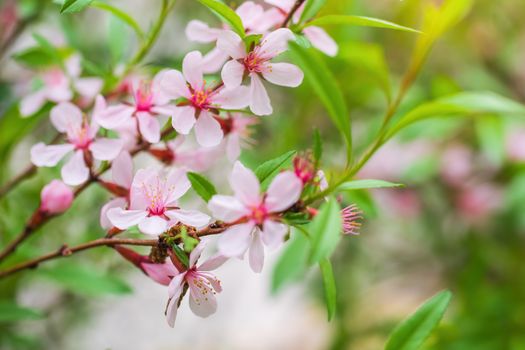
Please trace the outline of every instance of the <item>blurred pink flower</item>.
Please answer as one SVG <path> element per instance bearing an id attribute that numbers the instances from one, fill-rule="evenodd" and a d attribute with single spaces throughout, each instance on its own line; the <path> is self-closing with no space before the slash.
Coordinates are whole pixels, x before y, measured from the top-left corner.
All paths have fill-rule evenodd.
<path id="1" fill-rule="evenodd" d="M 456 204 L 461 215 L 468 221 L 474 224 L 478 224 L 483 222 L 502 205 L 503 194 L 501 189 L 494 185 L 489 183 L 472 185 L 471 185 L 463 189 L 459 194 L 456 200 Z"/>
<path id="2" fill-rule="evenodd" d="M 443 154 L 441 160 L 441 172 L 443 179 L 451 185 L 456 186 L 460 186 L 464 184 L 468 178 L 472 175 L 473 169 L 472 165 L 473 161 L 473 156 L 472 151 L 465 146 L 457 144 L 458 145 L 452 145 L 448 147 Z"/>
<path id="3" fill-rule="evenodd" d="M 302 184 L 292 171 L 282 172 L 275 177 L 265 194 L 261 194 L 259 181 L 253 172 L 237 161 L 234 166 L 230 179 L 230 185 L 234 192 L 234 196 L 217 195 L 213 196 L 209 203 L 209 207 L 215 218 L 234 224 L 224 232 L 219 241 L 219 251 L 224 255 L 230 257 L 240 257 L 249 249 L 249 259 L 251 268 L 256 272 L 261 272 L 264 261 L 264 250 L 263 243 L 270 248 L 276 248 L 281 244 L 287 231 L 288 227 L 280 221 L 279 213 L 289 208 L 299 200 L 302 190 Z"/>
<path id="4" fill-rule="evenodd" d="M 190 189 L 190 183 L 184 171 L 178 169 L 169 171 L 166 175 L 163 171 L 148 169 L 141 169 L 136 174 L 131 185 L 129 209 L 115 208 L 108 210 L 107 215 L 111 223 L 116 227 L 123 230 L 136 225 L 142 233 L 153 235 L 160 235 L 176 223 L 181 222 L 189 226 L 202 227 L 209 222 L 210 217 L 196 210 L 184 210 L 179 208 L 177 201 Z"/>
<path id="5" fill-rule="evenodd" d="M 223 138 L 223 133 L 220 123 L 213 117 L 214 109 L 241 109 L 248 105 L 245 88 L 239 86 L 231 88 L 218 87 L 214 89 L 207 87 L 203 75 L 203 65 L 201 52 L 194 51 L 187 54 L 183 61 L 183 73 L 176 70 L 171 70 L 164 73 L 161 85 L 164 93 L 171 99 L 186 98 L 185 102 L 181 103 L 176 107 L 172 117 L 172 127 L 181 134 L 186 135 L 194 128 L 197 142 L 204 147 L 210 147 L 217 146 Z"/>
<path id="6" fill-rule="evenodd" d="M 66 185 L 61 181 L 57 180 L 53 180 L 47 185 L 42 189 L 41 196 L 41 200 L 40 211 L 53 215 L 62 213 L 66 211 L 70 207 L 72 203 L 74 198 L 74 194 L 71 188 Z"/>
<path id="7" fill-rule="evenodd" d="M 55 145 L 46 145 L 43 143 L 38 143 L 31 148 L 31 160 L 36 166 L 43 167 L 53 167 L 68 153 L 73 152 L 73 155 L 62 168 L 61 172 L 62 178 L 66 184 L 74 186 L 84 183 L 89 178 L 89 164 L 91 156 L 97 160 L 106 161 L 113 160 L 120 152 L 122 148 L 122 141 L 118 139 L 102 138 L 96 136 L 99 127 L 95 123 L 89 124 L 84 119 L 81 110 L 76 106 L 68 102 L 63 102 L 53 108 L 50 113 L 51 122 L 58 131 L 66 134 L 68 143 Z"/>
<path id="8" fill-rule="evenodd" d="M 228 159 L 232 162 L 236 161 L 240 156 L 242 148 L 250 147 L 255 142 L 251 137 L 251 127 L 257 123 L 257 118 L 247 116 L 240 113 L 232 113 L 225 119 L 220 119 L 221 126 L 225 135 L 224 142 Z"/>
<path id="9" fill-rule="evenodd" d="M 506 152 L 508 156 L 511 161 L 520 162 L 525 162 L 525 129 L 517 129 L 513 129 L 507 137 L 506 140 Z"/>
<path id="10" fill-rule="evenodd" d="M 225 86 L 234 88 L 241 86 L 243 79 L 246 73 L 250 78 L 250 95 L 249 99 L 251 111 L 258 115 L 269 115 L 273 111 L 268 94 L 261 80 L 261 76 L 266 80 L 276 85 L 290 87 L 297 87 L 302 83 L 304 75 L 302 71 L 295 65 L 288 63 L 271 63 L 270 61 L 274 58 L 287 50 L 289 41 L 294 39 L 294 35 L 288 28 L 280 28 L 264 36 L 260 44 L 256 46 L 253 50 L 247 53 L 244 42 L 237 34 L 232 31 L 225 31 L 221 33 L 217 41 L 217 46 L 229 55 L 232 59 L 225 64 L 221 73 Z"/>

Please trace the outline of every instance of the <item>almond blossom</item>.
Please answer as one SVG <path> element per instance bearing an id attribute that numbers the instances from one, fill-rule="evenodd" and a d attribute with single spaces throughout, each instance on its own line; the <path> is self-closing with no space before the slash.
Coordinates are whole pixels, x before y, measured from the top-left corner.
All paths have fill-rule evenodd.
<path id="1" fill-rule="evenodd" d="M 250 138 L 251 132 L 250 126 L 252 126 L 257 123 L 257 119 L 252 117 L 246 116 L 241 113 L 231 113 L 228 118 L 219 120 L 225 135 L 224 141 L 227 158 L 232 162 L 236 161 L 239 157 L 241 153 L 241 149 L 249 146 L 255 142 L 254 140 Z"/>
<path id="2" fill-rule="evenodd" d="M 338 51 L 338 44 L 328 35 L 324 29 L 316 26 L 308 26 L 301 30 L 305 37 L 311 42 L 312 46 L 329 56 L 335 56 Z M 276 16 L 275 20 L 278 22 L 284 21 L 294 6 L 296 2 L 295 0 L 265 0 L 265 2 L 276 7 L 280 11 L 273 12 Z M 304 5 L 302 5 L 295 14 L 293 18 L 298 21 L 304 9 Z"/>
<path id="3" fill-rule="evenodd" d="M 54 215 L 62 213 L 66 211 L 71 205 L 73 201 L 74 195 L 72 189 L 59 180 L 53 180 L 47 185 L 42 189 L 41 196 L 41 200 L 40 211 Z"/>
<path id="4" fill-rule="evenodd" d="M 250 78 L 250 91 L 249 102 L 251 111 L 258 115 L 270 115 L 273 111 L 267 91 L 263 84 L 262 78 L 278 86 L 297 87 L 302 83 L 304 75 L 302 71 L 295 65 L 288 63 L 275 63 L 270 61 L 274 58 L 287 50 L 288 46 L 288 42 L 294 38 L 293 32 L 286 28 L 280 28 L 264 36 L 260 44 L 255 46 L 250 52 L 247 52 L 244 41 L 233 31 L 225 31 L 221 33 L 217 42 L 217 46 L 222 50 L 228 53 L 232 59 L 225 64 L 221 73 L 225 86 L 233 88 L 241 85 L 243 80 L 246 75 Z"/>
<path id="5" fill-rule="evenodd" d="M 24 117 L 28 117 L 39 111 L 44 105 L 48 101 L 56 103 L 65 102 L 72 100 L 76 91 L 82 97 L 88 101 L 92 101 L 102 88 L 103 82 L 101 79 L 92 77 L 80 78 L 81 69 L 80 56 L 73 54 L 65 63 L 65 72 L 57 66 L 45 71 L 42 75 L 43 86 L 36 91 L 24 97 L 20 103 L 20 114 Z"/>
<path id="6" fill-rule="evenodd" d="M 89 124 L 84 118 L 80 109 L 76 106 L 68 102 L 63 102 L 52 109 L 50 113 L 51 122 L 58 131 L 66 134 L 67 140 L 67 144 L 46 145 L 41 142 L 35 145 L 31 149 L 31 160 L 37 167 L 53 167 L 63 158 L 70 153 L 74 153 L 61 169 L 62 178 L 66 184 L 73 186 L 82 184 L 88 179 L 89 175 L 92 158 L 102 161 L 111 161 L 119 154 L 122 148 L 122 141 L 118 139 L 114 139 L 97 137 L 97 133 L 99 128 L 96 123 Z"/>
<path id="7" fill-rule="evenodd" d="M 205 246 L 202 242 L 194 248 L 190 254 L 189 261 L 189 266 L 186 271 L 182 271 L 171 280 L 168 291 L 169 295 L 169 299 L 166 314 L 168 323 L 172 328 L 175 322 L 179 301 L 186 285 L 188 286 L 190 299 L 189 303 L 190 307 L 194 314 L 200 317 L 207 317 L 214 313 L 217 308 L 216 293 L 220 293 L 222 289 L 220 282 L 210 271 L 214 270 L 221 266 L 228 258 L 221 255 L 215 255 L 197 267 L 197 262 Z"/>
<path id="8" fill-rule="evenodd" d="M 261 193 L 259 181 L 253 172 L 237 161 L 235 164 L 229 182 L 234 192 L 234 196 L 217 195 L 213 196 L 209 203 L 209 207 L 214 217 L 232 225 L 224 233 L 219 240 L 219 251 L 224 255 L 230 257 L 241 257 L 249 248 L 249 260 L 251 268 L 256 272 L 261 272 L 264 261 L 264 249 L 263 244 L 272 249 L 277 247 L 281 244 L 288 229 L 287 225 L 281 222 L 280 213 L 294 205 L 299 200 L 302 190 L 302 184 L 292 171 L 286 171 L 277 175 L 271 183 L 266 193 Z"/>
<path id="9" fill-rule="evenodd" d="M 203 59 L 201 53 L 197 51 L 192 51 L 186 55 L 183 61 L 183 73 L 176 70 L 172 70 L 165 72 L 160 84 L 165 94 L 172 99 L 184 98 L 185 100 L 177 105 L 172 117 L 172 127 L 181 134 L 186 135 L 194 128 L 197 141 L 201 146 L 208 147 L 217 146 L 223 138 L 223 132 L 220 124 L 216 119 L 214 115 L 218 114 L 218 109 L 242 109 L 248 105 L 246 88 L 239 86 L 235 86 L 231 88 L 220 86 L 211 89 L 206 83 L 203 76 Z"/>
<path id="10" fill-rule="evenodd" d="M 112 130 L 117 130 L 130 121 L 133 116 L 136 120 L 136 124 L 140 133 L 145 140 L 150 143 L 156 143 L 160 141 L 161 127 L 157 116 L 170 116 L 174 111 L 174 107 L 169 104 L 169 100 L 161 91 L 159 84 L 163 77 L 164 72 L 161 72 L 156 75 L 151 83 L 148 83 L 143 81 L 134 87 L 133 98 L 133 102 L 129 104 L 121 104 L 107 107 L 98 117 L 97 121 L 102 127 Z"/>
<path id="11" fill-rule="evenodd" d="M 116 227 L 123 230 L 136 225 L 142 233 L 150 235 L 160 235 L 178 222 L 195 227 L 202 227 L 209 222 L 210 217 L 196 210 L 185 210 L 180 208 L 177 201 L 189 190 L 190 184 L 185 172 L 179 169 L 173 169 L 167 172 L 150 168 L 138 170 L 131 185 L 129 201 L 129 209 L 115 208 L 108 210 L 107 215 L 111 223 Z"/>

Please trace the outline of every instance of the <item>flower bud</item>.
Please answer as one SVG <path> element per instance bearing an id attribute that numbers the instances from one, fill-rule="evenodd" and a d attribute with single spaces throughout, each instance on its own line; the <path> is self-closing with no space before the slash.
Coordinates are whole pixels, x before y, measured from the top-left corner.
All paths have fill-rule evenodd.
<path id="1" fill-rule="evenodd" d="M 41 193 L 41 203 L 40 210 L 47 213 L 52 214 L 59 214 L 64 212 L 71 206 L 74 196 L 73 192 L 70 187 L 66 185 L 61 181 L 57 180 L 53 180 L 47 185 L 43 189 Z"/>

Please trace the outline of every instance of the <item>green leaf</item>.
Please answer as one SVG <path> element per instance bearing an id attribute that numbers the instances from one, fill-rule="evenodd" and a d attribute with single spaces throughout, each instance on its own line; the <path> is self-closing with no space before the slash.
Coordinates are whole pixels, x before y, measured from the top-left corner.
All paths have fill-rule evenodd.
<path id="1" fill-rule="evenodd" d="M 61 8 L 60 13 L 72 13 L 79 12 L 83 10 L 91 4 L 93 0 L 66 0 L 63 4 Z"/>
<path id="2" fill-rule="evenodd" d="M 76 293 L 92 296 L 96 296 L 108 294 L 128 294 L 132 292 L 131 288 L 128 284 L 118 277 L 113 275 L 105 275 L 87 266 L 68 263 L 68 264 L 60 265 L 52 269 L 40 270 L 42 275 L 69 290 Z"/>
<path id="3" fill-rule="evenodd" d="M 252 35 L 247 35 L 243 40 L 247 49 L 247 51 L 251 51 L 253 47 L 254 47 L 259 44 L 263 36 L 262 34 L 250 34 Z"/>
<path id="4" fill-rule="evenodd" d="M 309 251 L 309 241 L 307 237 L 296 230 L 294 230 L 291 239 L 287 242 L 282 254 L 275 265 L 272 277 L 272 293 L 276 293 L 281 290 L 283 286 L 292 281 L 296 280 L 302 276 L 307 266 L 308 255 Z"/>
<path id="5" fill-rule="evenodd" d="M 275 175 L 277 175 L 279 171 L 287 166 L 291 163 L 291 159 L 296 155 L 296 151 L 290 151 L 274 159 L 267 161 L 262 164 L 255 170 L 255 174 L 259 180 L 264 189 L 268 185 Z"/>
<path id="6" fill-rule="evenodd" d="M 317 263 L 324 259 L 329 257 L 335 249 L 341 237 L 342 223 L 339 204 L 332 196 L 330 199 L 320 207 L 318 214 L 314 218 L 310 226 L 310 231 L 312 242 L 312 250 L 309 259 L 309 263 Z"/>
<path id="7" fill-rule="evenodd" d="M 420 33 L 418 30 L 400 25 L 384 20 L 370 17 L 350 15 L 327 15 L 313 20 L 307 23 L 306 26 L 315 26 L 338 25 L 345 25 L 364 26 L 397 30 L 411 32 Z"/>
<path id="8" fill-rule="evenodd" d="M 316 15 L 325 4 L 327 0 L 307 0 L 300 18 L 301 23 L 308 20 Z"/>
<path id="9" fill-rule="evenodd" d="M 492 163 L 499 166 L 503 163 L 505 155 L 505 131 L 503 119 L 495 116 L 488 116 L 484 118 L 478 119 L 475 125 L 480 146 L 483 152 Z"/>
<path id="10" fill-rule="evenodd" d="M 323 151 L 323 146 L 321 137 L 318 129 L 314 129 L 313 142 L 313 154 L 316 164 L 318 165 L 322 157 Z"/>
<path id="11" fill-rule="evenodd" d="M 29 68 L 43 68 L 48 67 L 55 64 L 55 60 L 53 56 L 49 55 L 47 51 L 40 47 L 31 47 L 20 52 L 16 53 L 12 56 L 14 60 L 23 65 Z"/>
<path id="12" fill-rule="evenodd" d="M 404 185 L 396 183 L 392 183 L 387 181 L 382 180 L 368 179 L 363 179 L 361 180 L 356 180 L 343 183 L 338 188 L 339 191 L 346 191 L 366 189 L 379 188 L 404 187 Z"/>
<path id="13" fill-rule="evenodd" d="M 126 40 L 129 36 L 128 27 L 122 21 L 115 17 L 110 17 L 108 27 L 108 39 L 109 49 L 111 54 L 113 66 L 115 66 L 122 62 L 129 44 L 128 40 Z"/>
<path id="14" fill-rule="evenodd" d="M 231 29 L 234 31 L 242 38 L 246 36 L 241 18 L 228 6 L 218 1 L 214 0 L 197 0 L 201 3 L 209 8 L 223 21 L 230 25 Z"/>
<path id="15" fill-rule="evenodd" d="M 16 305 L 14 302 L 2 301 L 0 303 L 0 322 L 14 322 L 19 321 L 41 319 L 45 317 L 39 310 L 33 309 Z"/>
<path id="16" fill-rule="evenodd" d="M 296 44 L 305 49 L 313 48 L 312 47 L 312 45 L 309 39 L 305 36 L 301 34 L 296 34 L 295 36 L 295 40 Z"/>
<path id="17" fill-rule="evenodd" d="M 189 267 L 189 260 L 188 256 L 184 251 L 184 250 L 180 248 L 177 244 L 173 243 L 172 246 L 173 251 L 181 263 L 185 265 L 187 267 Z"/>
<path id="18" fill-rule="evenodd" d="M 305 49 L 292 42 L 290 43 L 291 53 L 295 61 L 299 64 L 304 72 L 307 79 L 325 107 L 333 122 L 342 135 L 347 147 L 348 160 L 351 160 L 352 142 L 350 115 L 344 97 L 338 84 L 334 76 L 318 53 L 311 49 Z"/>
<path id="19" fill-rule="evenodd" d="M 394 329 L 390 336 L 386 345 L 385 350 L 415 350 L 420 348 L 431 333 L 438 324 L 442 318 L 451 299 L 452 295 L 450 291 L 442 291 L 427 301 L 411 316 Z"/>
<path id="20" fill-rule="evenodd" d="M 402 129 L 416 122 L 432 118 L 456 116 L 470 116 L 491 115 L 491 114 L 503 116 L 518 115 L 525 116 L 525 106 L 507 98 L 491 92 L 464 92 L 432 101 L 418 106 L 402 116 L 390 130 L 385 138 L 387 140 Z"/>
<path id="21" fill-rule="evenodd" d="M 319 264 L 323 279 L 323 283 L 325 291 L 325 299 L 327 308 L 328 318 L 330 322 L 335 314 L 336 310 L 336 298 L 337 300 L 336 286 L 331 263 L 329 259 L 325 258 L 320 261 Z"/>
<path id="22" fill-rule="evenodd" d="M 141 40 L 144 38 L 144 34 L 141 28 L 137 22 L 129 15 L 123 11 L 118 8 L 111 5 L 107 3 L 99 1 L 93 1 L 91 5 L 93 7 L 106 11 L 110 13 L 134 30 L 138 38 Z"/>
<path id="23" fill-rule="evenodd" d="M 188 172 L 187 176 L 192 185 L 192 187 L 199 196 L 206 202 L 210 200 L 213 195 L 218 194 L 213 184 L 206 179 L 206 178 L 199 174 L 191 172 Z"/>

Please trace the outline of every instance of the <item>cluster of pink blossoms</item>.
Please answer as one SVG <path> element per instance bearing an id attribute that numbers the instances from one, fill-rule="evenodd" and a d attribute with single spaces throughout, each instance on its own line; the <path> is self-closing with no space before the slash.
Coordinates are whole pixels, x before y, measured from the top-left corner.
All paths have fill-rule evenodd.
<path id="1" fill-rule="evenodd" d="M 216 47 L 204 56 L 198 51 L 189 52 L 183 59 L 182 70 L 162 70 L 150 81 L 131 79 L 131 90 L 119 87 L 99 95 L 103 83 L 95 78 L 81 78 L 77 55 L 68 60 L 66 73 L 55 67 L 44 74 L 44 87 L 21 101 L 22 115 L 34 114 L 47 101 L 59 103 L 51 109 L 51 122 L 60 135 L 52 144 L 38 143 L 31 148 L 31 160 L 37 167 L 54 167 L 66 158 L 61 170 L 62 182 L 54 179 L 42 192 L 41 213 L 56 215 L 68 209 L 75 196 L 70 186 L 84 185 L 88 182 L 97 182 L 115 196 L 100 211 L 100 225 L 113 234 L 136 226 L 142 234 L 159 237 L 159 241 L 180 245 L 181 236 L 170 236 L 170 232 L 193 232 L 218 224 L 224 229 L 218 241 L 218 253 L 199 266 L 198 260 L 205 246 L 203 240 L 191 250 L 185 264 L 168 248 L 169 254 L 158 262 L 122 247 L 116 247 L 117 251 L 154 280 L 168 287 L 167 323 L 173 326 L 180 299 L 189 290 L 191 308 L 196 315 L 206 317 L 217 309 L 215 294 L 222 290 L 218 279 L 210 272 L 230 258 L 243 258 L 247 251 L 249 264 L 255 273 L 263 269 L 265 249 L 275 249 L 283 243 L 290 229 L 283 217 L 288 211 L 314 213 L 301 206 L 301 195 L 309 185 L 321 190 L 325 184 L 324 176 L 307 159 L 297 158 L 294 169 L 279 172 L 264 191 L 256 175 L 237 160 L 243 145 L 249 143 L 250 128 L 256 121 L 254 117 L 272 114 L 273 109 L 266 87 L 267 83 L 288 87 L 297 87 L 303 82 L 303 72 L 294 64 L 272 61 L 288 49 L 288 43 L 296 37 L 289 28 L 281 27 L 295 1 L 265 1 L 273 7 L 266 9 L 250 1 L 244 3 L 237 10 L 247 33 L 261 35 L 260 40 L 249 45 L 227 27 L 213 29 L 201 21 L 190 21 L 186 31 L 188 39 L 200 42 L 216 42 Z M 179 200 L 192 188 L 186 173 L 207 171 L 224 153 L 234 166 L 229 180 L 234 196 L 214 195 L 208 202 L 209 215 L 198 210 L 183 208 Z M 310 27 L 302 33 L 310 39 L 313 45 L 329 55 L 337 53 L 337 46 L 321 28 Z M 135 172 L 132 156 L 144 150 L 161 163 Z M 355 216 L 346 212 L 345 230 L 353 232 Z M 219 72 L 222 81 L 206 80 L 205 75 Z M 111 166 L 112 180 L 101 179 L 101 174 Z M 193 137 L 196 142 L 189 148 L 183 146 Z M 89 118 L 82 112 L 93 104 Z M 165 141 L 165 136 L 174 134 L 176 138 Z M 294 16 L 300 16 L 301 8 Z"/>

